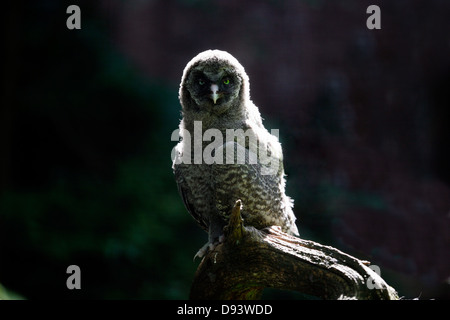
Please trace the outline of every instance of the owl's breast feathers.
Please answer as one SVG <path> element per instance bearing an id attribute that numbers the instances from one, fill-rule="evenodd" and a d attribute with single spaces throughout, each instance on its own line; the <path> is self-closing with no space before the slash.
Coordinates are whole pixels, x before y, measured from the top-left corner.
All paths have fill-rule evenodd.
<path id="1" fill-rule="evenodd" d="M 236 200 L 241 199 L 244 206 L 242 213 L 246 224 L 261 229 L 268 226 L 275 225 L 281 226 L 284 231 L 298 236 L 298 231 L 295 225 L 295 217 L 292 211 L 293 201 L 285 195 L 285 184 L 281 147 L 275 137 L 265 131 L 264 135 L 257 138 L 266 140 L 258 148 L 264 147 L 271 156 L 270 163 L 261 164 L 256 153 L 260 150 L 251 148 L 248 143 L 244 146 L 234 141 L 228 141 L 215 151 L 222 149 L 224 156 L 222 164 L 207 164 L 203 163 L 197 164 L 174 164 L 174 171 L 179 191 L 187 209 L 203 229 L 208 230 L 210 221 L 219 216 L 223 221 L 227 221 L 232 208 Z M 226 163 L 226 150 L 233 150 L 233 163 Z M 265 172 L 270 166 L 275 164 L 275 170 L 271 172 Z M 260 135 L 262 131 L 257 129 Z M 268 139 L 269 135 L 273 139 Z"/>

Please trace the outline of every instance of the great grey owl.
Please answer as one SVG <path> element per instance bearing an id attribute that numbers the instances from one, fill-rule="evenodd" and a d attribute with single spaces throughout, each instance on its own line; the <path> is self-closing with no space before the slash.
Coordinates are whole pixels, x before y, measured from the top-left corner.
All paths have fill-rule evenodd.
<path id="1" fill-rule="evenodd" d="M 263 125 L 259 110 L 250 99 L 249 90 L 249 79 L 242 65 L 228 52 L 217 50 L 208 50 L 199 54 L 188 63 L 183 72 L 179 93 L 183 117 L 178 130 L 180 140 L 173 152 L 173 168 L 179 191 L 187 209 L 203 229 L 209 233 L 209 242 L 195 255 L 202 257 L 207 250 L 223 240 L 223 231 L 236 200 L 242 199 L 243 208 L 241 212 L 245 225 L 260 229 L 273 225 L 281 227 L 283 231 L 293 235 L 299 235 L 292 209 L 293 201 L 285 193 L 285 183 L 281 145 L 276 136 L 268 132 Z"/>

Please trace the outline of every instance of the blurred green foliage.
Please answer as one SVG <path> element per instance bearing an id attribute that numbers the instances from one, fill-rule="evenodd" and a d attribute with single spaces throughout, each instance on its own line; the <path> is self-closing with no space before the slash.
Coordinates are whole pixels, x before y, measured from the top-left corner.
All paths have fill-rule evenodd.
<path id="1" fill-rule="evenodd" d="M 55 20 L 54 12 L 64 10 L 64 4 L 50 3 L 45 6 L 33 3 L 20 12 L 35 28 L 21 29 L 21 47 L 12 47 L 20 63 L 16 69 L 18 80 L 7 106 L 12 110 L 12 130 L 7 137 L 12 143 L 10 176 L 0 198 L 0 282 L 28 298 L 67 298 L 162 299 L 187 298 L 190 283 L 197 265 L 191 259 L 206 237 L 186 212 L 178 195 L 171 168 L 170 151 L 177 142 L 170 141 L 171 132 L 178 127 L 180 109 L 177 98 L 177 87 L 155 79 L 144 78 L 118 51 L 108 40 L 107 28 L 91 17 L 88 5 L 83 8 L 83 32 L 70 32 Z M 67 290 L 66 285 L 66 269 L 71 263 L 81 267 L 81 290 Z"/>
<path id="2" fill-rule="evenodd" d="M 21 296 L 15 293 L 8 290 L 0 284 L 0 300 L 22 300 L 25 299 Z"/>

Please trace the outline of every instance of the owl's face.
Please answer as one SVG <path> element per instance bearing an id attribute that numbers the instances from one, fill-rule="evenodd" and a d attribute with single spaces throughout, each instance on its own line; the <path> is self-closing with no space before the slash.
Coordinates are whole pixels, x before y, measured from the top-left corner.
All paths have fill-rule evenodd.
<path id="1" fill-rule="evenodd" d="M 228 104 L 238 96 L 241 82 L 233 70 L 229 68 L 223 67 L 218 64 L 213 65 L 202 65 L 193 69 L 188 78 L 187 88 L 192 98 L 200 108 L 211 108 Z"/>
<path id="2" fill-rule="evenodd" d="M 222 51 L 215 50 L 213 51 L 207 51 L 208 54 L 201 54 L 195 58 L 191 62 L 186 68 L 181 85 L 181 98 L 188 101 L 181 101 L 184 107 L 192 107 L 200 111 L 209 111 L 221 113 L 229 109 L 233 106 L 239 105 L 244 80 L 242 74 L 243 67 L 239 64 L 236 64 L 232 56 Z"/>

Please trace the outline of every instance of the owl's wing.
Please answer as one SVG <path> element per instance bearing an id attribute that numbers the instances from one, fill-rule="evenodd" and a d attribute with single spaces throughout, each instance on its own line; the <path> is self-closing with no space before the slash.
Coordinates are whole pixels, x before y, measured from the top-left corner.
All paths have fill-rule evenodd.
<path id="1" fill-rule="evenodd" d="M 193 197 L 188 195 L 191 193 L 190 189 L 187 184 L 182 173 L 181 167 L 182 165 L 174 166 L 174 172 L 176 183 L 177 183 L 178 191 L 181 197 L 186 208 L 191 215 L 204 230 L 208 231 L 208 227 L 206 223 L 200 214 L 196 212 L 195 208 L 189 199 L 193 199 Z"/>

